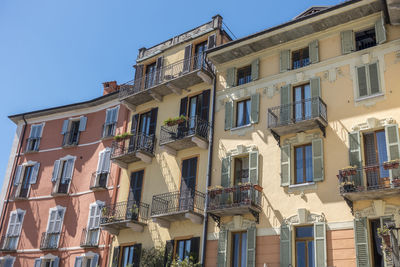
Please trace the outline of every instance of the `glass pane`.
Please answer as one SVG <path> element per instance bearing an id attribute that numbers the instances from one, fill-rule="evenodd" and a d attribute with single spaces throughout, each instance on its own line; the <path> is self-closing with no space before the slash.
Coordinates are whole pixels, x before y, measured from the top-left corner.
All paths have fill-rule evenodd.
<path id="1" fill-rule="evenodd" d="M 237 105 L 237 126 L 241 126 L 244 125 L 244 120 L 243 116 L 244 110 L 244 102 L 238 102 Z"/>
<path id="2" fill-rule="evenodd" d="M 304 106 L 304 114 L 305 118 L 311 118 L 311 106 L 312 102 L 310 101 L 311 97 L 311 92 L 310 85 L 308 84 L 304 86 L 304 101 L 305 99 Z"/>
<path id="3" fill-rule="evenodd" d="M 191 241 L 192 240 L 186 240 L 185 251 L 185 260 L 187 257 L 188 259 L 190 255 Z"/>
<path id="4" fill-rule="evenodd" d="M 296 151 L 296 183 L 303 183 L 304 179 L 303 174 L 303 147 L 299 147 L 295 149 Z"/>
<path id="5" fill-rule="evenodd" d="M 245 125 L 250 124 L 250 120 L 251 108 L 251 100 L 248 100 L 244 103 L 246 103 L 246 112 L 245 117 L 246 115 L 245 120 Z"/>
<path id="6" fill-rule="evenodd" d="M 313 180 L 313 176 L 312 159 L 312 146 L 310 145 L 305 147 L 305 153 L 306 175 L 306 181 L 308 182 L 312 182 Z"/>
<path id="7" fill-rule="evenodd" d="M 296 104 L 295 105 L 295 119 L 297 120 L 301 120 L 303 116 L 302 105 L 301 101 L 302 99 L 302 87 L 299 87 L 295 88 L 294 96 L 294 100 Z"/>
<path id="8" fill-rule="evenodd" d="M 300 227 L 296 228 L 296 237 L 299 238 L 309 237 L 313 237 L 313 226 L 309 226 L 305 227 Z"/>
<path id="9" fill-rule="evenodd" d="M 245 233 L 242 233 L 242 238 L 241 255 L 241 267 L 246 267 L 247 265 L 247 232 L 243 232 Z"/>
<path id="10" fill-rule="evenodd" d="M 124 247 L 123 253 L 122 266 L 126 266 L 128 263 L 129 251 L 129 247 Z"/>
<path id="11" fill-rule="evenodd" d="M 308 267 L 312 267 L 316 266 L 314 264 L 314 243 L 313 241 L 309 241 L 308 244 Z"/>
<path id="12" fill-rule="evenodd" d="M 182 261 L 184 258 L 184 250 L 185 242 L 183 241 L 178 241 L 178 250 L 177 254 L 178 260 Z"/>
<path id="13" fill-rule="evenodd" d="M 297 262 L 296 266 L 299 267 L 307 267 L 306 264 L 306 246 L 304 241 L 300 241 L 296 242 L 296 254 Z"/>
<path id="14" fill-rule="evenodd" d="M 233 237 L 233 259 L 232 266 L 235 267 L 239 267 L 239 248 L 240 238 L 240 234 L 234 234 Z"/>
<path id="15" fill-rule="evenodd" d="M 377 145 L 378 150 L 378 154 L 379 164 L 381 164 L 380 169 L 381 178 L 382 177 L 389 177 L 389 170 L 385 170 L 382 166 L 383 162 L 387 161 L 388 160 L 387 153 L 386 145 L 385 132 L 383 131 L 381 131 L 376 133 Z"/>

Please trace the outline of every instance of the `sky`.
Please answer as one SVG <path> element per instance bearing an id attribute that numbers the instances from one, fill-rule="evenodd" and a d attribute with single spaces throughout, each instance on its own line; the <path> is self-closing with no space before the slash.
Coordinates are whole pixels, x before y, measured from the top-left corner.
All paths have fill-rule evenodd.
<path id="1" fill-rule="evenodd" d="M 244 1 L 232 0 L 205 0 L 201 1 L 179 0 L 155 0 L 151 1 L 123 0 L 39 0 L 32 1 L 11 0 L 0 0 L 0 93 L 0 124 L 2 129 L 0 133 L 0 184 L 3 183 L 12 143 L 16 128 L 15 124 L 8 119 L 9 115 L 84 101 L 102 96 L 102 82 L 115 80 L 122 83 L 133 79 L 133 66 L 139 48 L 152 46 L 211 20 L 212 16 L 219 14 L 223 17 L 224 24 L 239 38 L 288 21 L 312 5 L 336 5 L 344 0 L 282 0 L 278 1 L 266 0 L 248 0 Z"/>

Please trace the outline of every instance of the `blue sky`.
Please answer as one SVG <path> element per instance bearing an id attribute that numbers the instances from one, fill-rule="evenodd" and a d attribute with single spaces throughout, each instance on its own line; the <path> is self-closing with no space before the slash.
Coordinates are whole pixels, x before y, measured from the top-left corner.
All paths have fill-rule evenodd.
<path id="1" fill-rule="evenodd" d="M 83 101 L 102 95 L 102 82 L 116 80 L 120 83 L 133 79 L 133 66 L 139 47 L 149 47 L 211 20 L 212 15 L 220 14 L 224 18 L 224 22 L 231 30 L 239 38 L 287 21 L 291 19 L 312 5 L 333 5 L 344 1 L 334 0 L 301 0 L 259 1 L 215 0 L 193 1 L 183 0 L 175 1 L 155 0 L 151 1 L 105 0 L 38 0 L 32 1 L 10 0 L 1 0 L 0 5 L 0 83 L 2 95 L 0 109 L 0 185 L 3 180 L 16 127 L 7 117 L 8 115 Z"/>

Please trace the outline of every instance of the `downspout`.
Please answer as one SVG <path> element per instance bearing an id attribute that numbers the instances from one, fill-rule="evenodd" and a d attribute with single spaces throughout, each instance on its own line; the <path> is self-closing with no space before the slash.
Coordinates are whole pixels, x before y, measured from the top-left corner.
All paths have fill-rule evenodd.
<path id="1" fill-rule="evenodd" d="M 1 218 L 0 229 L 0 233 L 2 232 L 3 226 L 8 205 L 12 188 L 14 181 L 13 181 L 15 177 L 15 172 L 18 165 L 18 161 L 20 157 L 22 146 L 25 135 L 26 130 L 27 122 L 25 119 L 24 115 L 22 115 L 22 118 L 24 122 L 24 126 L 22 134 L 19 141 L 19 146 L 18 153 L 15 160 L 14 161 L 13 166 L 13 170 L 10 175 L 12 177 L 8 180 L 10 181 L 8 190 L 7 195 L 6 202 L 5 202 Z"/>

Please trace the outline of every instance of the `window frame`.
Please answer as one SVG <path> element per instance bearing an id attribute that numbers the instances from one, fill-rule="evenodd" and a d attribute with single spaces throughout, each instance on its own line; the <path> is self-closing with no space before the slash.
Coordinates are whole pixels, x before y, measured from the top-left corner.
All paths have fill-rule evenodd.
<path id="1" fill-rule="evenodd" d="M 11 250 L 17 250 L 21 233 L 24 220 L 24 219 L 26 212 L 25 210 L 18 209 L 11 212 L 10 213 L 7 227 L 6 232 L 6 236 L 7 242 L 8 244 L 8 239 L 11 237 L 11 238 L 15 238 L 16 237 L 15 247 L 16 248 Z M 11 218 L 13 214 L 16 214 L 17 217 L 16 217 L 18 221 L 18 217 L 20 213 L 22 217 L 19 226 L 18 234 L 15 236 L 10 236 L 9 235 L 9 230 L 10 226 Z M 15 225 L 14 226 L 15 228 Z"/>
<path id="2" fill-rule="evenodd" d="M 380 71 L 381 73 L 380 65 L 378 60 L 374 60 L 366 64 L 355 65 L 355 71 L 356 79 L 354 79 L 355 83 L 355 97 L 356 95 L 355 102 L 365 100 L 371 98 L 378 97 L 384 95 L 383 84 L 382 85 L 381 75 Z M 369 66 L 373 64 L 376 64 L 377 68 L 377 76 L 379 88 L 379 91 L 373 94 L 371 92 L 371 84 Z M 360 96 L 359 78 L 358 69 L 362 67 L 365 67 L 365 72 L 367 91 L 367 95 L 363 96 Z"/>
<path id="3" fill-rule="evenodd" d="M 376 40 L 376 30 L 374 26 L 372 25 L 373 26 L 363 28 L 353 32 L 353 34 L 354 48 L 355 52 L 360 51 L 373 47 L 377 46 L 378 44 Z M 365 32 L 369 31 L 372 30 L 374 31 L 375 39 L 375 44 L 371 46 L 359 49 L 358 50 L 357 41 L 357 34 L 365 33 Z"/>
<path id="4" fill-rule="evenodd" d="M 231 267 L 234 263 L 234 259 L 235 253 L 234 254 L 235 248 L 234 235 L 239 234 L 239 247 L 238 264 L 240 265 L 242 258 L 242 250 L 243 234 L 246 234 L 246 260 L 247 258 L 247 231 L 235 231 L 230 233 L 231 246 L 230 247 L 230 265 Z"/>
<path id="5" fill-rule="evenodd" d="M 117 125 L 119 114 L 119 110 L 120 106 L 119 105 L 114 107 L 106 109 L 106 113 L 104 127 L 102 133 L 102 139 L 107 138 L 115 136 L 116 132 Z M 107 115 L 113 112 L 115 109 L 116 111 L 115 121 L 107 122 Z M 108 135 L 107 133 L 110 131 L 109 128 L 112 128 L 112 133 Z M 106 130 L 107 129 L 109 130 Z"/>
<path id="6" fill-rule="evenodd" d="M 306 262 L 306 266 L 309 267 L 308 250 L 308 244 L 310 241 L 313 242 L 313 249 L 312 253 L 314 260 L 314 266 L 315 264 L 315 252 L 314 254 L 315 248 L 315 239 L 314 226 L 312 225 L 303 225 L 299 226 L 296 226 L 294 229 L 294 237 L 295 257 L 295 263 L 297 266 L 298 259 L 297 246 L 297 242 L 300 241 L 305 241 L 307 245 L 305 247 Z M 313 233 L 312 237 L 297 237 L 297 229 L 300 228 L 309 228 L 307 227 L 311 227 L 312 231 L 313 229 Z"/>
<path id="7" fill-rule="evenodd" d="M 290 55 L 291 63 L 291 70 L 299 69 L 307 66 L 311 64 L 310 58 L 310 54 L 309 47 L 307 46 L 293 51 L 291 51 Z M 295 53 L 299 53 L 299 59 L 296 61 L 294 61 L 294 55 Z M 300 62 L 298 67 L 295 67 L 295 62 Z M 304 57 L 305 52 L 307 49 L 308 57 Z M 303 64 L 305 59 L 309 59 L 308 60 L 307 64 Z"/>
<path id="8" fill-rule="evenodd" d="M 67 147 L 76 146 L 79 144 L 80 134 L 81 131 L 79 130 L 82 116 L 81 117 L 71 118 L 68 119 L 68 125 L 67 130 L 63 135 L 63 140 L 62 147 Z M 76 141 L 74 142 L 72 142 L 70 141 L 71 137 L 72 127 L 73 123 L 75 123 L 78 122 L 76 137 Z M 68 141 L 65 140 L 68 139 Z"/>
<path id="9" fill-rule="evenodd" d="M 293 185 L 300 185 L 310 183 L 314 182 L 313 181 L 307 181 L 306 172 L 307 174 L 306 163 L 306 156 L 305 158 L 306 152 L 305 147 L 311 147 L 311 162 L 313 165 L 312 151 L 312 143 L 304 143 L 306 144 L 297 145 L 293 146 L 294 153 L 293 158 L 294 156 L 294 178 Z M 298 149 L 299 148 L 303 148 L 303 152 L 302 154 L 303 158 L 302 163 L 303 161 L 303 182 L 297 182 L 297 156 L 296 149 Z M 312 164 L 311 167 L 311 173 L 313 174 L 313 166 Z M 315 178 L 312 175 L 312 180 Z"/>
<path id="10" fill-rule="evenodd" d="M 312 110 L 312 103 L 311 98 L 312 100 L 311 91 L 311 84 L 309 81 L 308 83 L 300 84 L 301 85 L 292 86 L 292 100 L 293 100 L 291 104 L 293 106 L 292 109 L 292 113 L 291 115 L 295 121 L 296 122 L 300 122 L 308 119 L 306 115 L 306 109 L 307 103 L 309 103 L 309 111 L 311 114 Z M 301 115 L 302 115 L 301 119 L 297 120 L 296 115 L 296 105 L 298 101 L 297 99 L 296 101 L 296 89 L 297 89 L 300 88 L 301 90 Z M 305 97 L 306 93 L 306 87 L 308 86 L 310 97 L 308 98 Z M 306 102 L 307 100 L 310 102 Z"/>
<path id="11" fill-rule="evenodd" d="M 60 160 L 60 164 L 58 170 L 57 176 L 57 180 L 54 183 L 52 193 L 54 195 L 58 195 L 58 194 L 62 195 L 66 194 L 67 195 L 69 194 L 70 188 L 72 181 L 74 173 L 76 158 L 76 156 L 72 156 L 68 155 L 64 157 L 59 159 Z M 69 179 L 68 186 L 66 193 L 60 193 L 59 191 L 58 193 L 61 182 L 62 179 L 64 166 L 66 166 L 66 163 L 71 159 L 73 160 L 71 174 L 71 178 Z"/>
<path id="12" fill-rule="evenodd" d="M 30 133 L 27 142 L 26 146 L 25 153 L 34 152 L 39 152 L 40 142 L 41 137 L 42 139 L 43 129 L 45 125 L 45 124 L 44 122 L 42 123 L 36 124 L 32 124 L 30 128 Z M 31 137 L 32 133 L 32 131 L 34 127 L 41 127 L 39 135 L 35 137 Z M 32 140 L 35 139 L 35 144 L 33 148 L 31 148 L 32 146 Z"/>
<path id="13" fill-rule="evenodd" d="M 107 188 L 111 171 L 111 157 L 112 149 L 108 147 L 106 147 L 98 153 L 98 164 L 96 170 L 96 174 L 95 183 L 89 186 L 99 187 L 101 186 L 100 183 L 101 175 L 107 174 L 106 175 L 105 188 Z M 104 163 L 106 159 L 105 155 L 106 155 L 107 152 L 109 152 L 110 158 L 108 167 L 108 171 L 104 171 L 104 169 L 103 169 L 106 165 L 107 163 Z"/>
<path id="14" fill-rule="evenodd" d="M 235 102 L 235 128 L 243 127 L 251 125 L 251 98 L 247 98 L 245 99 L 239 100 Z M 243 103 L 243 113 L 242 115 L 244 119 L 248 109 L 250 106 L 250 112 L 248 115 L 249 122 L 241 125 L 238 125 L 239 111 L 239 104 Z M 247 106 L 249 105 L 249 107 Z"/>
<path id="15" fill-rule="evenodd" d="M 63 223 L 65 216 L 66 211 L 66 207 L 58 206 L 54 207 L 49 209 L 49 214 L 46 229 L 46 235 L 49 234 L 58 234 L 57 243 L 57 249 L 59 246 L 59 242 L 60 242 L 63 225 Z M 62 217 L 60 221 L 60 228 L 59 232 L 49 232 L 51 217 L 51 213 L 52 211 L 56 211 L 57 212 L 62 211 Z M 54 220 L 54 223 L 58 221 L 56 220 L 58 219 Z"/>
<path id="16" fill-rule="evenodd" d="M 22 166 L 21 171 L 21 175 L 19 183 L 14 193 L 14 199 L 28 199 L 30 194 L 32 176 L 34 169 L 35 165 L 39 162 L 31 161 L 29 161 L 19 165 Z M 20 195 L 22 187 L 24 176 L 25 178 L 26 169 L 27 167 L 31 167 L 32 169 L 29 179 L 28 188 L 27 192 L 26 197 L 21 197 Z M 38 176 L 38 172 L 36 175 Z"/>
<path id="17" fill-rule="evenodd" d="M 156 61 L 145 65 L 144 78 L 144 90 L 152 88 L 155 84 L 155 79 L 157 72 L 157 63 Z M 152 74 L 151 81 L 148 80 L 149 76 L 147 76 L 151 73 Z M 153 69 L 153 71 L 148 71 L 151 69 Z"/>
<path id="18" fill-rule="evenodd" d="M 246 154 L 243 154 L 233 157 L 233 172 L 234 170 L 233 179 L 233 186 L 238 185 L 238 183 L 244 183 L 240 181 L 240 182 L 237 181 L 238 179 L 236 167 L 239 160 L 242 161 L 242 165 L 243 163 L 243 159 L 247 159 L 248 163 L 247 162 L 248 167 L 247 172 L 248 178 L 247 176 L 248 181 L 250 178 L 249 176 L 250 162 L 250 157 L 249 153 L 244 153 Z M 241 168 L 241 171 L 246 170 L 246 169 Z M 248 182 L 249 183 L 250 181 L 249 180 Z M 242 178 L 243 180 L 243 177 Z"/>
<path id="19" fill-rule="evenodd" d="M 251 64 L 238 68 L 236 71 L 236 86 L 239 86 L 252 82 L 252 71 L 251 73 L 252 68 Z M 240 82 L 242 78 L 244 82 L 240 83 Z"/>
<path id="20" fill-rule="evenodd" d="M 97 236 L 96 245 L 100 244 L 99 243 L 101 232 L 100 223 L 101 217 L 101 210 L 105 205 L 105 203 L 101 201 L 97 201 L 95 202 L 90 204 L 89 207 L 88 219 L 87 226 L 86 241 L 88 241 L 89 233 L 89 232 L 93 230 L 98 231 Z M 98 209 L 100 212 L 99 211 L 98 222 L 98 227 L 90 228 L 90 226 L 91 214 L 90 214 L 92 207 L 93 207 L 96 206 L 96 210 Z M 93 217 L 94 220 L 96 220 L 96 213 Z"/>
<path id="21" fill-rule="evenodd" d="M 178 246 L 178 242 L 184 241 L 184 250 L 186 247 L 186 242 L 190 241 L 190 250 L 192 245 L 191 241 L 192 237 L 193 236 L 186 236 L 184 237 L 175 238 L 174 241 L 174 246 L 173 257 L 173 261 L 177 259 Z M 190 257 L 190 253 L 189 251 L 188 260 Z M 182 260 L 185 260 L 186 259 L 185 254 L 184 256 L 185 258 Z"/>

